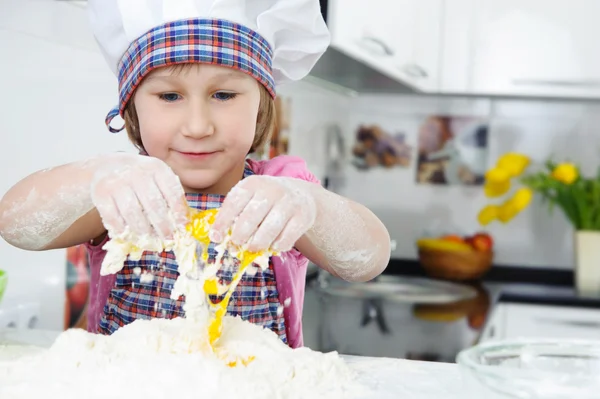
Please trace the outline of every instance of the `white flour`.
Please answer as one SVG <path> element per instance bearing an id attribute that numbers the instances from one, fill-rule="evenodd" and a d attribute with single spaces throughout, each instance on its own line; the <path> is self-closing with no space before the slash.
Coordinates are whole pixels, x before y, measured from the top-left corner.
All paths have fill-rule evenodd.
<path id="1" fill-rule="evenodd" d="M 84 398 L 89 399 L 113 397 L 132 399 L 146 399 L 174 397 L 180 399 L 209 397 L 214 398 L 242 398 L 246 399 L 273 398 L 305 399 L 321 398 L 336 399 L 356 397 L 366 391 L 356 383 L 356 375 L 336 353 L 323 354 L 306 348 L 290 349 L 271 331 L 229 316 L 224 319 L 223 334 L 215 352 L 209 348 L 205 322 L 177 319 L 138 320 L 109 336 L 94 335 L 81 330 L 70 330 L 61 334 L 53 346 L 47 351 L 0 364 L 0 398 L 21 399 L 38 399 L 44 397 L 67 399 Z M 228 367 L 227 362 L 238 361 L 238 367 Z M 246 367 L 240 361 L 255 357 Z"/>

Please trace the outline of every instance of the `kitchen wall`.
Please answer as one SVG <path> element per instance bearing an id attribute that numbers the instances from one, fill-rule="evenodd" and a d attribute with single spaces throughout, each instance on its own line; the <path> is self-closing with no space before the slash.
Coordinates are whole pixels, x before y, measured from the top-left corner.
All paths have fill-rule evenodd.
<path id="1" fill-rule="evenodd" d="M 330 89 L 326 84 L 314 80 L 310 77 L 302 81 L 283 84 L 278 89 L 278 95 L 290 100 L 291 110 L 290 114 L 289 151 L 291 155 L 301 156 L 306 162 L 309 168 L 319 179 L 323 179 L 326 173 L 325 168 L 327 161 L 327 157 L 324 137 L 329 127 L 338 126 L 344 135 L 352 135 L 351 121 L 347 114 L 353 110 L 353 97 Z"/>
<path id="2" fill-rule="evenodd" d="M 600 123 L 600 104 L 541 100 L 500 100 L 445 97 L 385 96 L 377 95 L 349 99 L 343 124 L 348 147 L 353 146 L 356 127 L 362 124 L 377 124 L 389 132 L 405 132 L 408 143 L 416 148 L 418 127 L 427 116 L 434 114 L 457 116 L 481 116 L 490 120 L 489 167 L 493 164 L 499 155 L 508 151 L 519 151 L 530 155 L 534 161 L 541 162 L 551 156 L 561 159 L 572 159 L 582 164 L 584 171 L 595 174 L 600 153 L 600 135 L 597 130 Z M 416 154 L 410 168 L 374 169 L 366 172 L 358 171 L 352 166 L 346 168 L 347 181 L 340 193 L 367 205 L 384 221 L 397 245 L 392 257 L 416 259 L 415 239 L 427 231 L 456 229 L 460 233 L 472 233 L 482 228 L 476 222 L 477 211 L 487 202 L 480 187 L 419 185 L 415 183 Z M 496 242 L 496 264 L 570 269 L 573 263 L 572 234 L 570 226 L 558 209 L 552 216 L 537 200 L 531 207 L 507 225 L 492 225 L 487 230 L 493 234 Z M 324 143 L 315 133 L 299 127 L 292 137 L 292 153 L 312 157 L 317 143 Z M 324 166 L 315 162 L 314 167 L 321 171 Z M 307 103 L 303 113 L 312 105 Z"/>

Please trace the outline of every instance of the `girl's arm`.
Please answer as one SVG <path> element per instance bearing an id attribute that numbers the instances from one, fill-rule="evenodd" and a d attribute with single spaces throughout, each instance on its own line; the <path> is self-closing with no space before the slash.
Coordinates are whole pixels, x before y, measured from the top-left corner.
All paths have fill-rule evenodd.
<path id="1" fill-rule="evenodd" d="M 299 178 L 267 175 L 254 175 L 241 180 L 226 196 L 210 232 L 210 240 L 219 243 L 231 232 L 231 241 L 238 245 L 245 246 L 251 251 L 258 251 L 265 248 L 271 248 L 278 252 L 286 252 L 294 247 L 320 267 L 345 280 L 361 282 L 371 280 L 382 272 L 388 264 L 390 256 L 390 237 L 383 223 L 365 207 L 329 191 L 314 182 Z"/>
<path id="2" fill-rule="evenodd" d="M 183 189 L 178 178 L 164 162 L 155 158 L 131 154 L 120 153 L 107 155 L 65 165 L 35 173 L 22 180 L 7 192 L 0 202 L 0 235 L 13 246 L 28 250 L 43 250 L 68 247 L 100 238 L 108 231 L 113 235 L 129 231 L 135 235 L 169 237 L 177 227 L 185 223 L 187 219 L 187 209 Z"/>
<path id="3" fill-rule="evenodd" d="M 386 228 L 375 215 L 364 206 L 330 192 L 323 188 L 318 180 L 308 169 L 304 160 L 296 156 L 282 155 L 268 161 L 249 161 L 253 170 L 259 175 L 279 177 L 279 182 L 286 183 L 277 185 L 292 188 L 291 203 L 289 198 L 285 199 L 293 213 L 282 235 L 281 229 L 272 229 L 278 240 L 285 241 L 282 251 L 295 247 L 313 262 L 333 274 L 347 280 L 365 281 L 376 277 L 387 266 L 390 255 L 390 239 Z M 261 189 L 269 191 L 277 187 L 266 187 L 274 181 L 262 179 L 256 188 L 241 181 L 246 191 L 256 193 Z M 233 224 L 234 218 L 240 214 L 233 211 L 221 226 L 222 233 Z M 316 203 L 305 209 L 306 202 L 302 198 L 305 193 L 310 195 L 309 202 Z M 258 198 L 270 198 L 269 192 L 261 192 Z M 260 248 L 272 242 L 265 238 Z M 313 214 L 313 205 L 316 210 L 316 218 Z M 302 230 L 305 225 L 308 232 Z M 284 178 L 296 178 L 291 180 Z M 265 234 L 262 238 L 269 236 Z"/>
<path id="4" fill-rule="evenodd" d="M 83 162 L 76 162 L 37 172 L 21 180 L 7 192 L 0 202 L 0 234 L 7 242 L 16 247 L 27 250 L 43 250 L 68 247 L 90 241 L 104 234 L 105 230 L 100 217 L 92 202 L 90 192 L 90 182 L 96 168 Z"/>
<path id="5" fill-rule="evenodd" d="M 364 206 L 331 192 L 316 184 L 306 183 L 305 185 L 314 197 L 317 210 L 314 225 L 296 242 L 296 248 L 312 262 L 336 276 L 348 281 L 361 282 L 370 280 L 381 274 L 388 264 L 391 254 L 389 233 L 381 221 L 368 209 Z"/>

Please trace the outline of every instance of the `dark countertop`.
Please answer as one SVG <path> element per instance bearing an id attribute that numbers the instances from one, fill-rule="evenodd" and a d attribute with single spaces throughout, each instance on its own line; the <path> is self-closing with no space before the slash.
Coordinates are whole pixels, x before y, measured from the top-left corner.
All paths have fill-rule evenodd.
<path id="1" fill-rule="evenodd" d="M 478 283 L 496 287 L 498 294 L 494 302 L 503 302 L 537 304 L 543 305 L 588 308 L 600 308 L 600 296 L 582 296 L 577 293 L 574 287 L 574 272 L 570 270 L 551 268 L 541 268 L 495 265 L 490 270 Z M 427 277 L 425 271 L 417 260 L 403 259 L 392 259 L 383 274 L 401 276 Z"/>
<path id="2" fill-rule="evenodd" d="M 572 287 L 574 284 L 574 273 L 570 270 L 551 268 L 542 268 L 494 265 L 490 270 L 481 280 L 485 282 L 535 284 L 550 286 Z M 418 260 L 408 259 L 391 259 L 383 274 L 390 275 L 427 277 L 425 271 Z"/>

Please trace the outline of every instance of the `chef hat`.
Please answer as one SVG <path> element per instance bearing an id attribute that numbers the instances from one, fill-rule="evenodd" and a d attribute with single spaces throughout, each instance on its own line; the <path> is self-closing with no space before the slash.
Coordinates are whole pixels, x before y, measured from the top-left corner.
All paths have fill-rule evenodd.
<path id="1" fill-rule="evenodd" d="M 307 75 L 329 44 L 329 33 L 320 12 L 319 0 L 89 0 L 88 7 L 93 32 L 107 61 L 119 80 L 119 105 L 107 115 L 106 124 L 113 133 L 123 129 L 113 129 L 109 124 L 116 115 L 123 115 L 125 107 L 136 88 L 147 74 L 155 68 L 184 63 L 206 63 L 234 68 L 255 77 L 275 98 L 275 85 L 287 80 L 299 80 Z"/>

